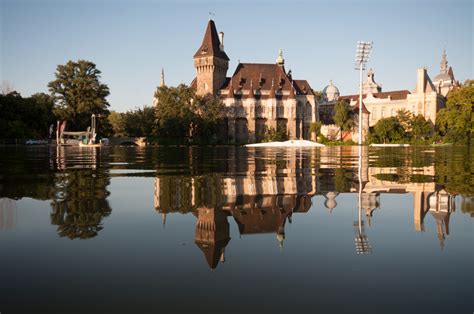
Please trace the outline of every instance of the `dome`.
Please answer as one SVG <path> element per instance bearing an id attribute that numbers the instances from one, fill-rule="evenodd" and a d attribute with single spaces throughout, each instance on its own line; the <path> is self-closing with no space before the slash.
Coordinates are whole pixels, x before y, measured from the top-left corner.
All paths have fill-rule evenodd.
<path id="1" fill-rule="evenodd" d="M 434 77 L 433 82 L 444 81 L 442 82 L 447 81 L 451 81 L 452 79 L 448 73 L 439 73 L 438 75 Z"/>
<path id="2" fill-rule="evenodd" d="M 340 94 L 339 90 L 333 83 L 331 79 L 329 86 L 328 84 L 322 91 L 323 95 L 327 101 L 332 101 L 337 100 Z"/>
<path id="3" fill-rule="evenodd" d="M 324 203 L 324 206 L 331 211 L 337 206 L 337 204 L 336 200 L 335 200 L 339 193 L 335 192 L 328 192 L 325 196 L 326 199 Z"/>

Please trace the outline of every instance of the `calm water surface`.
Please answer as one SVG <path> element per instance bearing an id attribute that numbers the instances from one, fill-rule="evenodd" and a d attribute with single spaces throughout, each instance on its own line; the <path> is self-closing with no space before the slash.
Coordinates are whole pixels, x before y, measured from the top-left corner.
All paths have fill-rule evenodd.
<path id="1" fill-rule="evenodd" d="M 152 148 L 112 147 L 106 148 L 0 147 L 0 310 L 2 314 L 21 312 L 34 313 L 106 312 L 203 313 L 355 313 L 469 313 L 473 312 L 474 262 L 473 153 L 468 147 L 364 148 L 359 156 L 358 147 L 340 147 L 316 149 L 252 149 L 229 147 L 203 148 Z"/>

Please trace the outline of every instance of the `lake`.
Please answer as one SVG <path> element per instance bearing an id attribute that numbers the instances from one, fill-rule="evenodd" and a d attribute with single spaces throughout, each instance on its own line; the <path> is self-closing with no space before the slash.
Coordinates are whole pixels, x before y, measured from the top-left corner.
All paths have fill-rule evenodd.
<path id="1" fill-rule="evenodd" d="M 234 147 L 115 147 L 93 148 L 65 147 L 0 147 L 0 312 L 4 314 L 21 312 L 74 313 L 138 313 L 335 313 L 473 313 L 474 207 L 474 153 L 465 146 L 387 148 L 330 147 L 307 149 L 273 149 Z"/>

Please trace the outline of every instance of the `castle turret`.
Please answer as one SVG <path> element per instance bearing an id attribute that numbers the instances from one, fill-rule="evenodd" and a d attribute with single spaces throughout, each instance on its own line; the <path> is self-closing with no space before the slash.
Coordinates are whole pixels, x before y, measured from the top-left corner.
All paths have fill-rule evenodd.
<path id="1" fill-rule="evenodd" d="M 194 66 L 197 72 L 196 83 L 197 94 L 202 95 L 209 93 L 216 95 L 219 90 L 226 81 L 226 74 L 228 69 L 229 59 L 224 51 L 223 40 L 223 32 L 220 39 L 213 20 L 209 20 L 201 46 L 194 55 Z"/>

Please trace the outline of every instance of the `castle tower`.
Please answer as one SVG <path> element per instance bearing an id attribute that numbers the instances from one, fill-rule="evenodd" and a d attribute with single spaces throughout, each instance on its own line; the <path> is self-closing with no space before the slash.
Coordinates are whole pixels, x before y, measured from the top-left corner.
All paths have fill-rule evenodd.
<path id="1" fill-rule="evenodd" d="M 224 33 L 220 33 L 218 34 L 213 20 L 210 19 L 208 23 L 202 43 L 194 56 L 194 66 L 197 72 L 196 83 L 197 95 L 203 95 L 209 93 L 216 95 L 218 91 L 226 81 L 226 73 L 228 69 L 229 59 L 224 50 L 224 45 L 223 41 Z"/>

